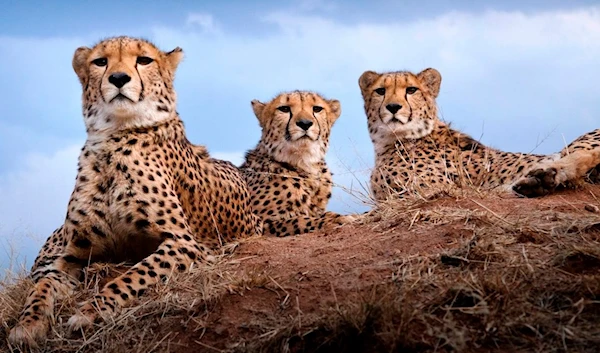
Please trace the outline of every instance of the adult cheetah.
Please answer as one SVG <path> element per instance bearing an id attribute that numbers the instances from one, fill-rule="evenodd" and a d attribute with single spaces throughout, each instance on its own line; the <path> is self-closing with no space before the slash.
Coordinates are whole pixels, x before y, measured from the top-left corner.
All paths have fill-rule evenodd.
<path id="1" fill-rule="evenodd" d="M 165 53 L 148 41 L 126 37 L 114 37 L 100 42 L 92 48 L 82 47 L 74 51 L 73 66 L 83 88 L 83 113 L 87 134 L 87 139 L 79 157 L 79 164 L 75 187 L 69 202 L 64 224 L 54 232 L 43 247 L 32 269 L 33 287 L 29 294 L 18 323 L 9 334 L 11 343 L 34 346 L 46 336 L 56 300 L 72 292 L 78 284 L 83 268 L 93 261 L 130 261 L 135 263 L 127 272 L 106 284 L 94 298 L 83 303 L 77 313 L 68 320 L 68 325 L 75 330 L 111 316 L 152 285 L 176 272 L 187 271 L 194 262 L 210 261 L 210 250 L 229 241 L 262 233 L 259 217 L 252 213 L 248 189 L 238 169 L 228 162 L 211 159 L 203 147 L 193 145 L 187 140 L 183 124 L 176 111 L 176 96 L 173 86 L 174 74 L 183 54 L 180 47 Z"/>
<path id="2" fill-rule="evenodd" d="M 352 221 L 355 217 L 325 211 L 328 201 L 331 196 L 332 176 L 325 162 L 331 128 L 342 112 L 339 101 L 326 99 L 315 92 L 295 91 L 280 94 L 268 103 L 252 100 L 252 107 L 262 129 L 262 136 L 256 148 L 247 152 L 245 160 L 241 168 L 250 189 L 253 209 L 263 220 L 265 234 L 284 236 L 302 234 L 323 228 L 327 230 L 339 225 Z"/>
<path id="3" fill-rule="evenodd" d="M 459 185 L 467 183 L 488 188 L 502 187 L 530 197 L 545 195 L 553 191 L 558 185 L 580 178 L 600 164 L 600 129 L 581 136 L 558 154 L 544 155 L 505 152 L 485 146 L 471 137 L 453 129 L 438 119 L 435 99 L 438 95 L 442 77 L 436 69 L 429 68 L 417 74 L 405 71 L 391 72 L 382 74 L 371 71 L 364 72 L 359 79 L 370 136 L 374 145 L 376 158 L 371 177 L 371 187 L 374 198 L 380 202 L 392 195 L 401 195 L 415 188 L 455 183 Z"/>

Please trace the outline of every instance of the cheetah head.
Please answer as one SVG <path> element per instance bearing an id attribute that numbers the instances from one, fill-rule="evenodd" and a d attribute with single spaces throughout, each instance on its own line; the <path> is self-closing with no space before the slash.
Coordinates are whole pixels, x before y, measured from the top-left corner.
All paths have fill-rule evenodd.
<path id="1" fill-rule="evenodd" d="M 115 37 L 101 41 L 92 48 L 80 47 L 75 51 L 72 64 L 83 88 L 83 112 L 86 128 L 89 135 L 102 135 L 126 128 L 149 126 L 173 116 L 176 108 L 176 95 L 173 87 L 174 73 L 183 55 L 182 49 L 177 48 L 167 53 L 160 50 L 150 42 L 140 39 L 125 37 Z"/>
<path id="2" fill-rule="evenodd" d="M 436 69 L 428 68 L 417 74 L 405 71 L 393 72 L 381 74 L 371 71 L 364 72 L 359 79 L 359 83 L 364 101 L 364 108 L 367 115 L 370 135 L 375 146 L 383 147 L 400 139 L 419 139 L 431 133 L 437 119 L 437 111 L 435 101 L 440 89 L 441 75 Z"/>
<path id="3" fill-rule="evenodd" d="M 262 135 L 259 144 L 259 148 L 263 148 L 270 157 L 279 162 L 287 163 L 293 166 L 298 167 L 310 172 L 315 170 L 317 163 L 323 161 L 328 148 L 330 132 L 334 123 L 339 117 L 342 111 L 339 100 L 328 100 L 316 93 L 300 91 L 286 93 L 282 93 L 268 103 L 263 103 L 257 100 L 252 100 L 252 107 L 262 129 Z"/>

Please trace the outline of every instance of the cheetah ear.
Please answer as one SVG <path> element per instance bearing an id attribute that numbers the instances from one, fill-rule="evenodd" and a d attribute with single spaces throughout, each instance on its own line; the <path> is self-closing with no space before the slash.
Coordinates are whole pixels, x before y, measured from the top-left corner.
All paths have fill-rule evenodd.
<path id="1" fill-rule="evenodd" d="M 88 60 L 91 49 L 87 47 L 79 47 L 75 52 L 73 57 L 72 64 L 73 68 L 79 79 L 81 84 L 83 85 L 87 78 L 88 74 Z"/>
<path id="2" fill-rule="evenodd" d="M 361 89 L 361 91 L 365 92 L 380 76 L 381 75 L 373 71 L 365 71 L 360 77 L 358 82 Z"/>
<path id="3" fill-rule="evenodd" d="M 166 58 L 169 65 L 172 71 L 176 70 L 184 55 L 183 51 L 180 47 L 176 47 L 176 48 L 166 54 Z"/>
<path id="4" fill-rule="evenodd" d="M 332 114 L 334 114 L 330 117 L 330 121 L 332 125 L 340 116 L 341 114 L 341 105 L 339 101 L 335 99 L 331 99 L 333 100 L 328 100 L 328 104 L 330 105 Z"/>
<path id="5" fill-rule="evenodd" d="M 441 81 L 441 74 L 436 70 L 432 68 L 427 68 L 419 73 L 417 76 L 420 81 L 427 87 L 432 95 L 437 98 L 440 89 Z"/>
<path id="6" fill-rule="evenodd" d="M 254 99 L 256 100 L 252 100 L 251 103 L 254 113 L 256 117 L 259 121 L 259 122 L 262 127 L 263 123 L 262 114 L 266 105 L 258 100 Z"/>

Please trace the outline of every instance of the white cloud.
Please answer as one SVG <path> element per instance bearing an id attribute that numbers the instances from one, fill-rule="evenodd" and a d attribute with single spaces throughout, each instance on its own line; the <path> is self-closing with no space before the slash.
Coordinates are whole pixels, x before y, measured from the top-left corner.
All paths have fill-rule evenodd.
<path id="1" fill-rule="evenodd" d="M 220 152 L 216 151 L 218 152 L 210 152 L 211 157 L 218 159 L 225 160 L 230 162 L 239 167 L 244 161 L 245 157 L 245 152 Z"/>
<path id="2" fill-rule="evenodd" d="M 340 7 L 331 1 L 319 0 L 302 0 L 296 2 L 297 9 L 300 11 L 321 11 L 330 12 Z"/>
<path id="3" fill-rule="evenodd" d="M 219 26 L 211 14 L 201 13 L 192 13 L 187 16 L 186 24 L 189 26 L 198 26 L 203 32 L 210 33 L 216 33 L 220 31 Z"/>
<path id="4" fill-rule="evenodd" d="M 64 218 L 67 203 L 75 181 L 77 160 L 82 144 L 67 146 L 50 154 L 40 153 L 31 154 L 25 157 L 20 168 L 0 176 L 0 194 L 4 196 L 0 201 L 0 225 L 2 232 L 14 232 L 18 230 L 26 230 L 33 233 L 40 233 L 43 238 L 50 229 L 59 225 L 58 220 Z"/>
<path id="5" fill-rule="evenodd" d="M 8 258 L 7 249 L 11 247 L 18 253 L 26 256 L 29 264 L 37 254 L 37 250 L 54 229 L 60 225 L 64 219 L 69 198 L 74 185 L 76 173 L 77 160 L 82 144 L 77 144 L 62 148 L 52 153 L 35 153 L 27 155 L 17 169 L 0 175 L 0 207 L 0 249 L 0 268 L 7 265 Z"/>

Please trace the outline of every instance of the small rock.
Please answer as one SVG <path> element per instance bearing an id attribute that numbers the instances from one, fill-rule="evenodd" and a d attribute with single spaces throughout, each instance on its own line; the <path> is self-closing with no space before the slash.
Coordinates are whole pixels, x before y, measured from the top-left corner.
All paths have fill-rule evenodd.
<path id="1" fill-rule="evenodd" d="M 600 212 L 600 210 L 598 206 L 592 204 L 588 204 L 583 208 L 588 211 L 593 213 L 597 213 Z"/>

